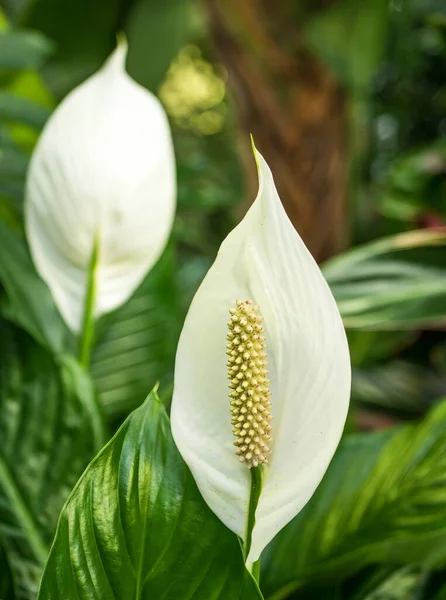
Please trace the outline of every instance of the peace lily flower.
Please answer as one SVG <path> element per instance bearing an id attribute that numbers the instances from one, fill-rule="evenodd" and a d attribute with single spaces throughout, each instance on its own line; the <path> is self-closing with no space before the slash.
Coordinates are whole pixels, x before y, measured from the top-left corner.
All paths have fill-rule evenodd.
<path id="1" fill-rule="evenodd" d="M 247 525 L 252 475 L 263 469 L 263 487 L 258 501 L 247 564 L 255 562 L 266 545 L 308 502 L 322 478 L 338 444 L 348 411 L 351 375 L 348 346 L 341 318 L 329 288 L 318 267 L 285 213 L 276 190 L 271 172 L 261 155 L 257 154 L 259 174 L 259 190 L 257 198 L 243 220 L 227 237 L 191 304 L 178 345 L 172 411 L 172 429 L 177 446 L 189 467 L 206 502 L 223 523 L 246 542 L 249 532 Z"/>
<path id="2" fill-rule="evenodd" d="M 132 293 L 162 252 L 170 232 L 175 209 L 175 164 L 170 129 L 163 109 L 155 97 L 129 77 L 125 70 L 127 44 L 121 41 L 117 48 L 101 69 L 67 96 L 48 121 L 38 142 L 29 167 L 26 190 L 26 227 L 32 255 L 39 272 L 48 285 L 63 317 L 74 332 L 80 331 L 90 264 L 94 248 L 97 254 L 94 312 L 96 317 L 121 305 Z"/>

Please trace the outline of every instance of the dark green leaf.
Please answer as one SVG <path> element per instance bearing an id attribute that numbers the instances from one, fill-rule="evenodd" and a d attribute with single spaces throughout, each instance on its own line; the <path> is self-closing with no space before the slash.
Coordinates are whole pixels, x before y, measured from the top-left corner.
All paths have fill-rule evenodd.
<path id="1" fill-rule="evenodd" d="M 0 600 L 15 600 L 15 595 L 12 575 L 9 564 L 6 554 L 5 550 L 2 544 L 2 540 L 0 540 Z"/>
<path id="2" fill-rule="evenodd" d="M 36 69 L 40 67 L 43 62 L 50 54 L 52 50 L 52 43 L 41 34 L 33 31 L 25 31 L 14 31 L 0 32 L 0 71 L 6 71 Z"/>
<path id="3" fill-rule="evenodd" d="M 446 323 L 446 229 L 414 231 L 396 236 L 382 239 L 348 251 L 324 264 L 323 272 L 332 290 L 347 328 L 385 330 L 435 327 Z"/>
<path id="4" fill-rule="evenodd" d="M 89 0 L 84 0 L 74 3 L 69 0 L 33 0 L 22 16 L 21 24 L 43 32 L 47 37 L 57 42 L 57 57 L 72 57 L 76 52 L 79 62 L 91 59 L 103 59 L 113 45 L 113 39 L 117 24 L 119 0 L 90 2 Z M 82 43 L 80 44 L 79 32 L 82 28 Z"/>
<path id="5" fill-rule="evenodd" d="M 104 442 L 103 426 L 89 378 L 70 357 L 57 362 L 25 333 L 0 319 L 0 536 L 4 541 L 14 578 L 18 598 L 29 599 L 35 598 L 39 579 L 56 529 L 57 517 L 69 493 L 92 456 Z"/>
<path id="6" fill-rule="evenodd" d="M 133 4 L 133 0 L 79 0 L 75 2 L 71 0 L 32 0 L 20 18 L 20 25 L 36 29 L 42 32 L 57 44 L 57 52 L 45 65 L 44 73 L 46 82 L 51 90 L 59 97 L 64 95 L 98 69 L 113 49 L 116 42 L 116 34 L 122 26 L 126 13 Z"/>
<path id="7" fill-rule="evenodd" d="M 399 565 L 440 566 L 446 562 L 446 521 L 444 517 L 446 498 L 446 401 L 437 406 L 419 425 L 409 425 L 385 432 L 350 436 L 343 441 L 320 486 L 304 510 L 287 526 L 283 529 L 269 547 L 265 558 L 262 585 L 270 600 L 282 600 L 302 586 L 315 581 L 339 582 L 368 565 L 378 564 Z"/>
<path id="8" fill-rule="evenodd" d="M 5 288 L 8 301 L 2 309 L 3 314 L 9 319 L 20 325 L 40 343 L 56 353 L 61 352 L 68 334 L 66 327 L 55 306 L 47 287 L 37 274 L 34 267 L 23 237 L 9 228 L 0 221 L 0 282 Z"/>
<path id="9" fill-rule="evenodd" d="M 62 512 L 56 536 L 41 584 L 39 600 L 100 598 L 106 600 L 118 599 L 177 600 L 259 600 L 261 596 L 254 581 L 244 567 L 239 543 L 235 535 L 225 528 L 206 505 L 173 442 L 168 419 L 156 394 L 152 392 L 146 402 L 130 416 L 112 440 L 93 461 L 80 480 Z"/>
<path id="10" fill-rule="evenodd" d="M 111 417 L 126 415 L 141 403 L 150 388 L 159 380 L 169 384 L 172 377 L 174 358 L 180 325 L 177 292 L 175 284 L 175 263 L 173 249 L 169 247 L 128 302 L 117 310 L 101 319 L 97 326 L 97 341 L 92 354 L 91 371 L 105 411 Z"/>

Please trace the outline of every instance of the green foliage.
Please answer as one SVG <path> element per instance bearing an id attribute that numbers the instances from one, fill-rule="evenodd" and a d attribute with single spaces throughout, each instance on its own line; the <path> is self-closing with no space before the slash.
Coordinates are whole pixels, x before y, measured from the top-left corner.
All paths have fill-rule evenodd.
<path id="1" fill-rule="evenodd" d="M 442 566 L 446 560 L 446 523 L 444 517 L 444 506 L 446 499 L 446 402 L 442 402 L 422 423 L 403 427 L 381 433 L 356 435 L 345 438 L 316 493 L 301 513 L 281 531 L 269 547 L 264 566 L 262 588 L 270 600 L 286 599 L 295 590 L 311 582 L 332 584 L 341 581 L 369 564 L 414 564 L 426 567 Z"/>
<path id="2" fill-rule="evenodd" d="M 365 93 L 371 85 L 373 78 L 376 74 L 384 53 L 389 23 L 388 13 L 389 7 L 389 0 L 364 0 L 360 2 L 353 0 L 341 0 L 336 2 L 327 10 L 316 12 L 305 25 L 304 32 L 304 37 L 309 47 L 331 67 L 338 78 L 342 81 L 355 93 Z"/>
<path id="3" fill-rule="evenodd" d="M 26 31 L 5 31 L 0 33 L 0 75 L 4 75 L 13 71 L 29 69 L 35 69 L 41 66 L 45 60 L 52 52 L 53 46 L 45 36 L 38 32 Z"/>
<path id="4" fill-rule="evenodd" d="M 39 131 L 45 123 L 50 113 L 48 109 L 29 100 L 7 92 L 0 92 L 0 121 L 20 123 L 31 127 Z"/>
<path id="5" fill-rule="evenodd" d="M 14 593 L 13 580 L 6 554 L 4 549 L 0 544 L 0 575 L 1 573 L 0 582 L 0 597 L 2 600 L 12 598 L 14 597 Z"/>
<path id="6" fill-rule="evenodd" d="M 180 324 L 178 301 L 178 294 L 175 284 L 175 261 L 173 251 L 170 246 L 127 303 L 112 313 L 104 316 L 97 325 L 96 341 L 92 356 L 91 372 L 106 414 L 111 418 L 124 417 L 141 403 L 149 388 L 159 381 L 166 385 L 170 385 L 174 359 Z"/>
<path id="7" fill-rule="evenodd" d="M 326 263 L 323 270 L 335 297 L 347 328 L 397 329 L 427 327 L 436 327 L 445 322 L 446 312 L 446 288 L 444 284 L 446 276 L 446 231 L 426 231 L 412 232 L 393 237 L 385 238 L 351 250 Z"/>
<path id="8" fill-rule="evenodd" d="M 70 357 L 55 359 L 41 348 L 25 333 L 0 320 L 0 537 L 4 542 L 18 598 L 29 599 L 34 598 L 55 530 L 58 514 L 69 492 L 81 474 L 93 452 L 102 446 L 105 439 L 102 420 L 89 379 Z"/>
<path id="9" fill-rule="evenodd" d="M 352 397 L 354 401 L 370 408 L 384 408 L 400 417 L 416 417 L 422 415 L 437 400 L 441 397 L 446 396 L 446 376 L 432 371 L 425 366 L 399 359 L 395 359 L 363 368 L 357 368 L 353 369 L 352 390 Z"/>
<path id="10" fill-rule="evenodd" d="M 187 0 L 164 0 L 161 4 L 156 0 L 145 0 L 136 4 L 128 16 L 126 29 L 130 43 L 129 47 L 128 66 L 129 73 L 139 82 L 150 90 L 156 92 L 166 73 L 170 64 L 190 36 L 192 13 L 191 2 Z M 148 61 L 146 57 L 156 55 L 157 59 Z"/>
<path id="11" fill-rule="evenodd" d="M 446 217 L 446 141 L 441 138 L 421 149 L 414 150 L 394 161 L 390 167 L 384 191 L 380 203 L 381 212 L 389 218 L 402 220 L 414 224 L 424 221 L 429 224 L 429 216 L 433 224 L 441 224 L 442 217 Z"/>
<path id="12" fill-rule="evenodd" d="M 100 66 L 102 62 L 113 48 L 114 42 L 114 31 L 118 28 L 121 8 L 119 0 L 89 2 L 89 0 L 73 2 L 69 0 L 37 0 L 30 2 L 23 2 L 24 8 L 16 17 L 16 22 L 22 27 L 27 27 L 41 31 L 47 38 L 54 41 L 57 45 L 57 52 L 45 66 L 45 73 L 47 81 L 52 89 L 58 96 L 62 95 Z M 82 31 L 82 44 L 79 44 L 80 37 Z"/>
<path id="13" fill-rule="evenodd" d="M 115 436 L 93 461 L 78 483 L 62 512 L 55 539 L 41 585 L 38 599 L 55 598 L 152 599 L 199 600 L 253 600 L 262 598 L 254 581 L 244 567 L 239 543 L 235 535 L 229 532 L 213 514 L 202 499 L 193 479 L 177 451 L 170 433 L 170 425 L 156 392 L 152 392 L 145 403 L 130 416 Z"/>
<path id="14" fill-rule="evenodd" d="M 24 239 L 17 233 L 13 231 L 0 222 L 0 282 L 5 288 L 7 299 L 0 307 L 4 316 L 23 327 L 29 333 L 41 344 L 56 353 L 61 352 L 64 346 L 64 341 L 67 335 L 67 330 L 53 302 L 49 291 L 47 287 L 37 274 L 28 252 Z"/>

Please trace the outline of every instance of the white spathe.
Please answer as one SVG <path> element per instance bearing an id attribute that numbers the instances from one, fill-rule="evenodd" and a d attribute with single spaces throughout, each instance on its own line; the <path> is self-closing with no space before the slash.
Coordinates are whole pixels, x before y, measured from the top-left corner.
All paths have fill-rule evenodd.
<path id="1" fill-rule="evenodd" d="M 89 265 L 95 240 L 98 244 L 98 264 L 96 274 L 97 293 L 94 310 L 95 317 L 114 309 L 125 302 L 160 256 L 170 233 L 176 205 L 176 185 L 175 162 L 171 135 L 166 115 L 157 98 L 129 77 L 125 70 L 127 47 L 122 41 L 100 70 L 70 93 L 59 106 L 46 124 L 32 157 L 27 177 L 25 214 L 27 235 L 35 264 L 41 276 L 45 280 L 64 319 L 74 332 L 79 332 L 81 326 Z"/>
<path id="2" fill-rule="evenodd" d="M 259 501 L 248 564 L 256 561 L 267 544 L 308 502 L 321 480 L 340 440 L 347 414 L 350 394 L 351 372 L 348 346 L 344 329 L 334 298 L 320 270 L 286 215 L 278 195 L 269 166 L 258 153 L 259 189 L 257 198 L 245 217 L 223 242 L 217 257 L 192 301 L 181 335 L 176 356 L 175 381 L 171 418 L 175 442 L 189 467 L 206 502 L 227 527 L 244 539 L 250 489 L 250 471 L 236 456 L 231 421 L 226 361 L 226 339 L 229 309 L 235 306 L 236 300 L 252 300 L 259 305 L 264 321 L 271 384 L 272 420 L 272 453 L 264 472 L 264 487 Z"/>

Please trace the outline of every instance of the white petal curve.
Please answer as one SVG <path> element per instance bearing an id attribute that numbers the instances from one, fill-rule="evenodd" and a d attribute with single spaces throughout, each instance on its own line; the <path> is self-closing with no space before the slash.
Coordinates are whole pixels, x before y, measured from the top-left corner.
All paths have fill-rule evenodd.
<path id="1" fill-rule="evenodd" d="M 317 265 L 287 217 L 278 196 L 270 170 L 262 157 L 257 153 L 259 165 L 259 192 L 256 200 L 243 220 L 225 239 L 214 263 L 193 299 L 178 345 L 175 370 L 175 384 L 172 408 L 172 430 L 177 445 L 189 467 L 205 500 L 218 517 L 240 537 L 244 538 L 250 483 L 249 471 L 235 456 L 230 416 L 225 353 L 228 313 L 237 300 L 253 299 L 259 305 L 264 319 L 271 384 L 273 421 L 273 442 L 270 463 L 265 469 L 264 486 L 257 510 L 249 562 L 255 561 L 268 543 L 306 504 L 320 482 L 339 442 L 348 410 L 351 377 L 349 353 L 344 328 L 332 294 Z"/>
<path id="2" fill-rule="evenodd" d="M 48 285 L 62 315 L 72 330 L 79 332 L 82 317 L 88 267 L 95 238 L 99 240 L 95 317 L 118 307 L 127 299 L 159 257 L 169 236 L 175 211 L 176 193 L 175 161 L 169 125 L 163 109 L 155 96 L 131 79 L 125 71 L 126 45 L 121 43 L 101 69 L 67 96 L 52 115 L 44 129 L 31 159 L 27 180 L 25 209 L 27 236 L 37 269 Z"/>

